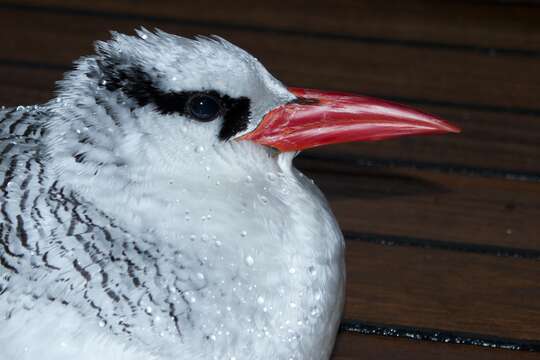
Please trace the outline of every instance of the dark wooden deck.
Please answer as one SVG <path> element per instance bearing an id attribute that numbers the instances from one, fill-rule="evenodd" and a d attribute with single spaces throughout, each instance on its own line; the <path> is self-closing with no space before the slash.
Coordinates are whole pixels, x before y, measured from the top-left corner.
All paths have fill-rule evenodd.
<path id="1" fill-rule="evenodd" d="M 284 3 L 265 4 L 255 0 L 226 3 L 222 1 L 122 0 L 109 1 L 55 0 L 30 0 L 13 2 L 0 1 L 0 105 L 38 104 L 52 97 L 54 84 L 75 58 L 92 52 L 92 41 L 107 38 L 109 29 L 128 32 L 142 25 L 188 36 L 195 34 L 218 34 L 251 51 L 279 78 L 289 85 L 351 91 L 403 102 L 446 117 L 464 129 L 461 135 L 407 139 L 371 144 L 348 144 L 307 151 L 297 164 L 317 182 L 328 197 L 347 237 L 348 295 L 343 329 L 336 347 L 334 359 L 539 359 L 540 343 L 540 5 L 535 1 L 449 1 L 415 0 L 397 2 L 356 0 L 331 2 L 290 0 Z"/>

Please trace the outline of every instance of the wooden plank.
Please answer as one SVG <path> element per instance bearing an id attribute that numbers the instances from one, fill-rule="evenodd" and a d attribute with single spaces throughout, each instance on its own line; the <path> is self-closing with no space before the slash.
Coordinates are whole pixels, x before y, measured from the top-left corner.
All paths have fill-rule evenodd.
<path id="1" fill-rule="evenodd" d="M 491 57 L 476 53 L 458 53 L 453 51 L 403 47 L 366 43 L 353 43 L 342 40 L 316 38 L 227 30 L 221 28 L 184 26 L 169 23 L 128 19 L 29 13 L 24 11 L 5 10 L 0 15 L 4 30 L 0 39 L 3 45 L 3 57 L 11 60 L 44 61 L 50 63 L 67 64 L 81 55 L 92 52 L 90 44 L 95 40 L 108 38 L 107 31 L 113 28 L 127 33 L 140 25 L 151 27 L 157 26 L 171 32 L 187 35 L 199 33 L 218 33 L 247 49 L 261 59 L 277 77 L 289 84 L 354 91 L 364 93 L 458 103 L 468 103 L 507 108 L 530 109 L 536 113 L 540 83 L 530 81 L 540 76 L 537 58 L 502 56 Z"/>
<path id="2" fill-rule="evenodd" d="M 536 116 L 531 116 L 490 111 L 482 111 L 444 106 L 419 106 L 425 110 L 443 115 L 463 128 L 464 132 L 458 135 L 418 138 L 409 138 L 380 143 L 371 143 L 336 146 L 322 150 L 325 155 L 330 152 L 351 157 L 390 157 L 400 160 L 412 160 L 430 162 L 438 162 L 468 166 L 511 170 L 515 172 L 529 172 L 538 173 L 540 169 L 540 124 Z M 44 41 L 26 42 L 23 38 L 32 36 L 32 31 L 27 32 L 25 27 L 13 27 L 14 31 L 22 31 L 18 36 L 5 39 L 7 51 L 6 55 L 16 61 L 23 59 L 28 62 L 38 62 L 42 60 L 67 64 L 70 59 L 91 51 L 91 39 L 107 36 L 103 33 L 95 34 L 91 23 L 82 21 L 80 32 L 87 35 L 76 35 L 77 29 L 73 28 L 66 32 L 62 30 L 61 20 L 66 18 L 59 17 L 60 24 L 50 23 L 38 16 L 43 23 L 39 25 L 46 29 L 58 27 Z M 12 79 L 16 79 L 12 71 L 21 76 L 20 80 L 13 80 L 13 85 L 2 83 L 7 86 L 28 86 L 34 94 L 34 87 L 39 86 L 45 89 L 52 89 L 52 80 L 61 78 L 61 71 L 57 70 L 55 74 L 44 77 L 31 75 L 33 69 L 17 70 L 10 66 L 6 67 L 0 66 L 0 71 Z M 0 99 L 4 105 L 14 105 L 24 101 L 14 97 L 10 87 L 6 94 L 10 99 Z M 36 95 L 27 99 L 26 103 L 38 102 L 50 98 L 49 93 L 40 97 Z M 311 77 L 296 80 L 300 84 L 310 81 Z M 58 52 L 69 51 L 64 55 L 57 57 Z M 47 43 L 49 47 L 44 49 L 42 43 Z M 326 83 L 320 82 L 320 87 L 326 87 Z M 347 88 L 347 81 L 344 81 L 343 88 Z M 291 66 L 300 70 L 303 66 Z M 23 79 L 27 71 L 30 74 Z M 79 37 L 87 39 L 82 41 Z"/>
<path id="3" fill-rule="evenodd" d="M 362 38 L 387 39 L 425 43 L 463 44 L 473 46 L 540 50 L 540 25 L 537 20 L 540 16 L 540 8 L 515 5 L 510 7 L 487 3 L 473 3 L 465 1 L 454 1 L 450 2 L 423 0 L 414 0 L 403 2 L 384 2 L 344 0 L 331 2 L 307 2 L 299 0 L 288 1 L 285 7 L 281 2 L 256 2 L 244 0 L 232 2 L 208 0 L 193 2 L 180 2 L 171 0 L 147 1 L 118 0 L 113 2 L 104 0 L 90 2 L 81 0 L 48 0 L 44 1 L 32 0 L 24 0 L 17 3 L 40 7 L 46 5 L 72 8 L 82 10 L 111 12 L 144 16 L 158 16 L 186 21 L 200 21 L 286 30 L 304 31 L 311 33 L 328 33 Z"/>
<path id="4" fill-rule="evenodd" d="M 424 249 L 385 246 L 351 241 L 347 245 L 347 298 L 345 318 L 377 323 L 466 332 L 509 338 L 535 340 L 540 339 L 540 329 L 537 325 L 540 321 L 540 267 L 537 261 Z"/>
<path id="5" fill-rule="evenodd" d="M 0 77 L 2 80 L 0 84 L 0 106 L 11 106 L 40 104 L 45 102 L 54 97 L 55 82 L 61 79 L 62 74 L 62 70 L 52 70 L 9 65 L 8 66 L 0 64 Z"/>
<path id="6" fill-rule="evenodd" d="M 399 235 L 461 243 L 495 245 L 528 249 L 540 249 L 540 229 L 537 225 L 537 219 L 540 219 L 540 184 L 534 183 L 463 176 L 426 171 L 404 170 L 374 170 L 300 158 L 296 163 L 308 176 L 312 177 L 327 197 L 344 231 Z"/>
<path id="7" fill-rule="evenodd" d="M 487 349 L 475 346 L 435 343 L 414 341 L 403 339 L 384 337 L 359 335 L 348 333 L 341 333 L 338 337 L 332 359 L 337 360 L 429 360 L 437 359 L 452 360 L 489 360 L 538 359 L 538 353 L 533 353 L 516 351 Z"/>

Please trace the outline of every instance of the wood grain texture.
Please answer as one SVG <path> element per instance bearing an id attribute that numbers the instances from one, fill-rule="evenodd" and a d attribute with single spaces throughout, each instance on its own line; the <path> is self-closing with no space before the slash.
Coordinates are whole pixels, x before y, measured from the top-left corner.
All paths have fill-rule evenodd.
<path id="1" fill-rule="evenodd" d="M 345 317 L 375 323 L 390 324 L 483 334 L 502 337 L 525 339 L 540 339 L 540 330 L 537 325 L 540 321 L 540 282 L 540 267 L 538 261 L 507 258 L 424 249 L 382 246 L 351 241 L 347 245 L 347 299 Z"/>
<path id="2" fill-rule="evenodd" d="M 298 85 L 355 91 L 361 93 L 432 100 L 456 103 L 467 103 L 512 108 L 536 109 L 538 102 L 536 94 L 540 92 L 540 83 L 531 82 L 530 78 L 540 78 L 540 70 L 537 59 L 524 57 L 490 56 L 474 53 L 457 53 L 453 51 L 403 47 L 398 50 L 395 46 L 367 43 L 353 43 L 340 40 L 262 33 L 197 26 L 185 26 L 166 22 L 133 20 L 135 19 L 31 13 L 21 11 L 5 10 L 0 15 L 4 31 L 1 38 L 4 58 L 15 60 L 39 60 L 57 64 L 68 64 L 81 55 L 91 53 L 91 43 L 97 39 L 109 39 L 108 31 L 112 29 L 132 33 L 133 29 L 142 25 L 152 28 L 156 26 L 170 32 L 186 35 L 218 33 L 244 48 L 263 60 L 270 70 L 289 85 Z M 523 84 L 527 84 L 527 91 L 523 91 Z"/>
<path id="3" fill-rule="evenodd" d="M 206 0 L 194 2 L 180 2 L 171 0 L 145 1 L 122 0 L 112 1 L 101 0 L 90 2 L 82 0 L 73 0 L 68 2 L 64 0 L 23 0 L 16 3 L 37 6 L 47 5 L 74 8 L 84 10 L 112 12 L 145 16 L 156 16 L 177 19 L 181 21 L 191 20 L 277 29 L 294 30 L 311 33 L 329 33 L 363 38 L 383 39 L 450 44 L 462 44 L 474 46 L 535 50 L 540 50 L 540 38 L 538 18 L 540 14 L 540 9 L 517 4 L 511 7 L 497 6 L 495 1 L 471 3 L 471 1 L 412 0 L 404 2 L 387 2 L 363 0 L 343 0 L 330 2 L 293 0 L 286 3 L 242 0 L 233 2 Z"/>
<path id="4" fill-rule="evenodd" d="M 194 2 L 127 0 L 108 1 L 24 0 L 16 2 L 0 1 L 1 40 L 0 59 L 0 105 L 42 103 L 53 96 L 54 83 L 77 56 L 92 53 L 92 41 L 109 38 L 110 28 L 129 33 L 137 26 L 157 27 L 183 35 L 218 33 L 255 54 L 276 76 L 287 84 L 368 93 L 406 102 L 445 117 L 465 129 L 463 135 L 410 138 L 379 143 L 343 144 L 309 151 L 296 162 L 323 189 L 345 232 L 379 234 L 464 244 L 540 250 L 540 182 L 515 180 L 515 174 L 540 175 L 540 83 L 534 79 L 540 78 L 540 6 L 502 5 L 495 1 L 444 1 L 412 0 L 405 2 L 343 1 L 307 3 L 297 0 L 281 3 L 242 1 L 229 3 L 206 0 Z M 348 276 L 346 318 L 366 322 L 455 331 L 526 340 L 540 340 L 540 261 L 408 246 L 387 246 L 356 240 L 347 241 Z M 333 359 L 538 359 L 538 354 L 348 334 L 340 334 Z M 358 158 L 407 162 L 395 168 L 367 168 L 355 164 Z M 456 172 L 455 167 L 474 169 L 468 176 Z M 494 178 L 481 169 L 501 170 Z M 429 170 L 409 163 L 434 165 Z"/>
<path id="5" fill-rule="evenodd" d="M 436 359 L 449 360 L 521 360 L 538 359 L 538 353 L 517 352 L 506 350 L 496 350 L 464 345 L 433 343 L 414 341 L 410 340 L 342 333 L 338 337 L 332 360 L 432 360 Z"/>
<path id="6" fill-rule="evenodd" d="M 373 170 L 299 158 L 297 163 L 300 168 L 315 180 L 329 200 L 343 230 L 345 231 L 400 235 L 462 243 L 487 244 L 521 248 L 540 249 L 540 229 L 536 224 L 536 219 L 540 219 L 540 185 L 536 183 L 481 178 L 425 171 L 405 170 Z"/>
<path id="7" fill-rule="evenodd" d="M 54 97 L 55 82 L 61 79 L 62 71 L 36 68 L 30 68 L 22 66 L 4 65 L 0 65 L 0 78 L 2 79 L 0 83 L 0 106 L 10 106 L 42 104 Z"/>

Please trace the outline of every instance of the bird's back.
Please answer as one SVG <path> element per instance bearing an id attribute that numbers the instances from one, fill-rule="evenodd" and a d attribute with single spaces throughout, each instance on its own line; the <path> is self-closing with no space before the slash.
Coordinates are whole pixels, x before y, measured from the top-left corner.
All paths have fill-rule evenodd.
<path id="1" fill-rule="evenodd" d="M 115 312 L 118 316 L 127 313 L 125 301 L 120 301 L 119 296 L 110 284 L 109 278 L 115 276 L 106 267 L 105 255 L 112 257 L 110 249 L 104 250 L 104 244 L 114 237 L 118 240 L 120 230 L 111 226 L 111 221 L 104 215 L 81 204 L 72 193 L 67 192 L 51 177 L 47 162 L 47 151 L 43 139 L 47 131 L 47 119 L 50 115 L 46 107 L 20 107 L 0 110 L 0 349 L 0 359 L 29 359 L 39 356 L 45 359 L 69 359 L 73 354 L 74 349 L 80 349 L 84 344 L 89 345 L 97 338 L 89 334 L 83 345 L 79 343 L 75 346 L 70 335 L 81 330 L 80 323 L 84 316 L 95 319 L 94 328 L 107 327 L 109 321 L 119 332 L 129 326 L 119 319 L 115 322 L 105 318 Z M 137 358 L 120 346 L 112 347 L 104 353 L 91 356 L 125 359 Z M 94 299 L 103 299 L 90 284 L 98 282 L 99 291 L 108 294 L 111 303 L 118 302 L 118 307 L 107 308 Z M 124 256 L 129 247 L 124 244 Z M 97 268 L 88 268 L 93 263 Z M 105 342 L 100 341 L 97 349 Z"/>
<path id="2" fill-rule="evenodd" d="M 28 237 L 27 228 L 31 219 L 38 223 L 33 207 L 37 204 L 32 202 L 37 199 L 45 184 L 45 171 L 42 159 L 43 149 L 40 139 L 45 131 L 45 127 L 42 120 L 47 117 L 46 112 L 37 107 L 19 107 L 0 111 L 0 246 L 0 271 L 4 274 L 3 278 L 18 272 L 18 268 L 23 264 L 24 253 L 28 250 Z"/>
<path id="3" fill-rule="evenodd" d="M 97 348 L 107 343 L 94 333 L 87 333 L 80 342 L 73 343 L 73 333 L 94 329 L 103 335 L 105 327 L 113 333 L 122 334 L 129 338 L 135 325 L 151 325 L 151 302 L 164 301 L 156 292 L 155 284 L 144 281 L 144 277 L 160 270 L 157 261 L 160 250 L 156 244 L 133 239 L 127 231 L 116 225 L 111 218 L 64 187 L 51 173 L 44 137 L 47 131 L 47 119 L 50 115 L 46 108 L 34 107 L 19 107 L 0 111 L 0 316 L 2 323 L 0 330 L 0 359 L 27 359 L 43 354 L 45 359 L 69 359 L 73 350 L 92 344 Z M 136 359 L 131 352 L 109 343 L 112 348 L 100 356 L 117 359 Z M 171 313 L 166 322 L 175 321 L 175 305 L 169 302 L 167 311 Z M 72 317 L 70 321 L 58 321 L 60 317 Z M 92 321 L 88 326 L 81 327 L 82 321 Z M 93 353 L 91 359 L 100 357 Z M 36 337 L 43 340 L 31 340 Z"/>

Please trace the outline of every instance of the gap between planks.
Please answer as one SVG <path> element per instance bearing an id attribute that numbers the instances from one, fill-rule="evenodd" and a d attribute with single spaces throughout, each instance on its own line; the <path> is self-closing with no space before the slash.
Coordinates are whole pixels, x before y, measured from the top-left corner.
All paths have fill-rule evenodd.
<path id="1" fill-rule="evenodd" d="M 521 360 L 538 359 L 538 353 L 521 351 L 517 352 L 499 349 L 489 349 L 473 346 L 415 341 L 411 341 L 407 339 L 378 336 L 369 336 L 344 332 L 338 335 L 332 359 L 337 360 L 429 360 L 437 359 L 452 360 L 506 360 L 519 359 Z"/>
<path id="2" fill-rule="evenodd" d="M 475 254 L 403 247 L 399 248 L 360 242 L 349 241 L 346 248 L 347 280 L 347 293 L 344 318 L 360 320 L 365 324 L 395 324 L 408 329 L 436 329 L 447 334 L 481 334 L 476 337 L 487 339 L 520 339 L 519 341 L 532 343 L 540 341 L 540 330 L 536 326 L 540 321 L 540 305 L 537 301 L 540 291 L 537 280 L 540 276 L 539 262 L 510 258 L 501 258 Z"/>

